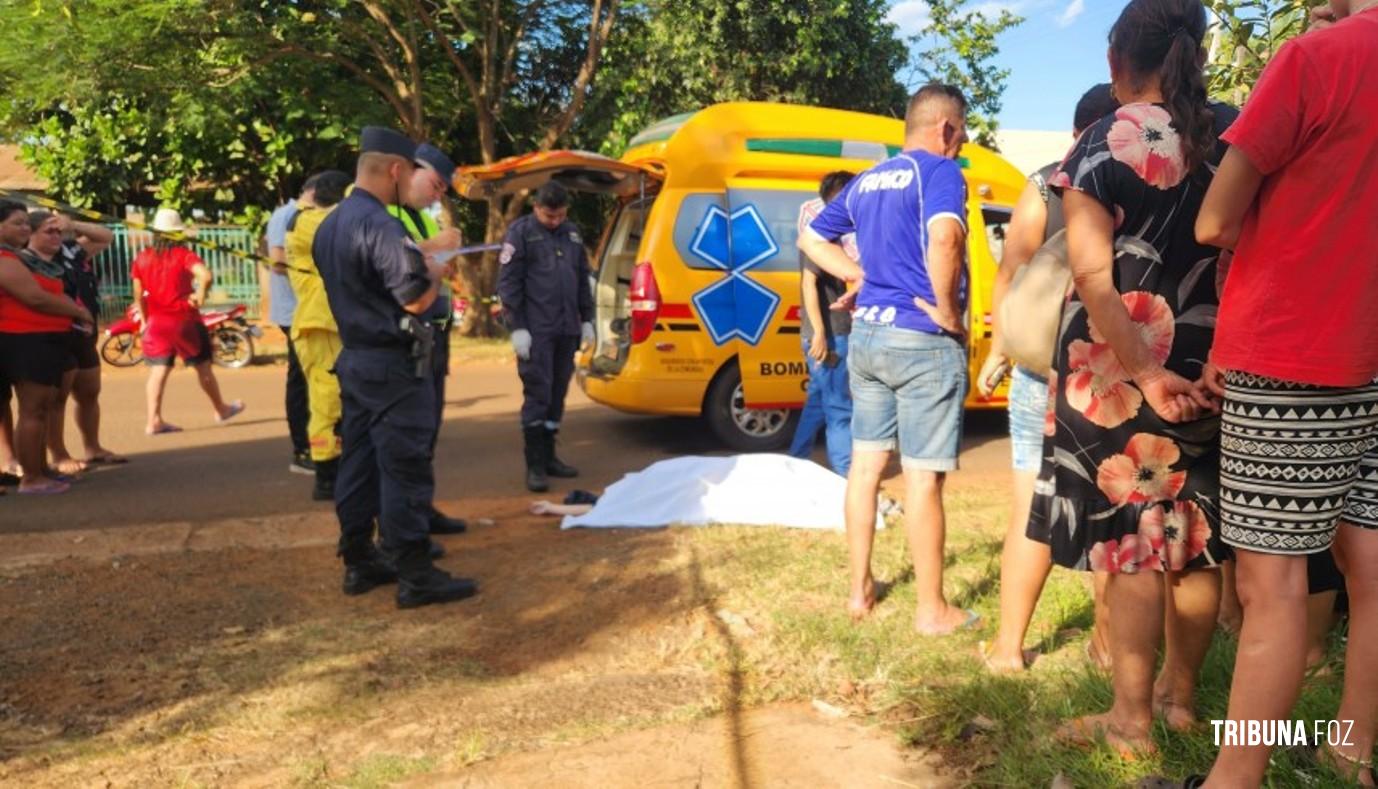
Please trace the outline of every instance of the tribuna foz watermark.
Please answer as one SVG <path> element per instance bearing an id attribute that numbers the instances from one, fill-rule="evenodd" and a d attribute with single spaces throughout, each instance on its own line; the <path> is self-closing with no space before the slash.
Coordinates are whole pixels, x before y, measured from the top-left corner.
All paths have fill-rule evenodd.
<path id="1" fill-rule="evenodd" d="M 1324 744 L 1330 747 L 1351 746 L 1350 735 L 1354 721 L 1324 720 L 1307 721 L 1295 720 L 1211 720 L 1216 747 L 1253 747 L 1258 746 L 1281 747 L 1317 747 Z"/>

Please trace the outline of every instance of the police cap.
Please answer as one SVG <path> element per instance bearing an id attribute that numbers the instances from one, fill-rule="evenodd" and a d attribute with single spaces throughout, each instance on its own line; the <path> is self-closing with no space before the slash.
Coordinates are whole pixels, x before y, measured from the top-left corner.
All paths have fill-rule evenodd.
<path id="1" fill-rule="evenodd" d="M 456 166 L 448 156 L 436 147 L 428 143 L 422 143 L 417 146 L 414 158 L 416 163 L 426 166 L 435 171 L 448 186 L 452 183 Z"/>
<path id="2" fill-rule="evenodd" d="M 410 161 L 414 159 L 416 151 L 416 144 L 404 135 L 392 129 L 375 126 L 365 126 L 361 132 L 360 153 L 375 153 L 399 156 Z"/>

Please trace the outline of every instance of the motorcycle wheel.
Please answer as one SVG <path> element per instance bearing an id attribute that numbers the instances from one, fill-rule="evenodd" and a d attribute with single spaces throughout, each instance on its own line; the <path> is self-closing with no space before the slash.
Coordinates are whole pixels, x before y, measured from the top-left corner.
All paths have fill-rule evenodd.
<path id="1" fill-rule="evenodd" d="M 212 336 L 213 358 L 214 363 L 224 368 L 235 369 L 244 367 L 250 363 L 254 357 L 254 349 L 252 339 L 245 330 L 235 327 L 223 327 L 215 330 Z"/>
<path id="2" fill-rule="evenodd" d="M 139 335 L 134 333 L 113 334 L 106 337 L 101 343 L 99 351 L 102 358 L 106 363 L 116 367 L 131 367 L 143 362 L 143 354 Z"/>

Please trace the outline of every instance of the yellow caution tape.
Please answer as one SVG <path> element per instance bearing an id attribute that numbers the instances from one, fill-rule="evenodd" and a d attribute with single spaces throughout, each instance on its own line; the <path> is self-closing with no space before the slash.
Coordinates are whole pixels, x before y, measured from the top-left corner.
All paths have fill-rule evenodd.
<path id="1" fill-rule="evenodd" d="M 275 263 L 268 258 L 207 240 L 203 240 L 183 232 L 171 232 L 156 230 L 141 221 L 129 219 L 122 219 L 88 209 L 79 208 L 44 197 L 25 194 L 0 188 L 0 197 L 11 198 L 30 205 L 76 216 L 84 219 L 107 224 L 121 224 L 134 229 L 148 232 L 177 242 L 223 253 L 272 267 Z"/>

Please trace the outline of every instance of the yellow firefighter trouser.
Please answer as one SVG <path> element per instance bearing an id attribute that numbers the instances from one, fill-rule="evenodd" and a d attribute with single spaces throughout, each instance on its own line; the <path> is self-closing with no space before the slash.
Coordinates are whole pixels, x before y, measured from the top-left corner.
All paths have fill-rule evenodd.
<path id="1" fill-rule="evenodd" d="M 342 416 L 341 394 L 338 379 L 332 370 L 343 346 L 338 332 L 318 329 L 294 330 L 293 341 L 308 387 L 309 418 L 308 429 L 311 457 L 316 462 L 332 460 L 341 456 L 341 441 L 336 428 Z"/>

